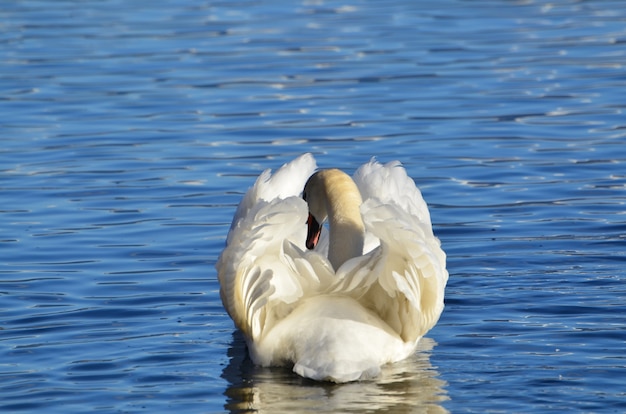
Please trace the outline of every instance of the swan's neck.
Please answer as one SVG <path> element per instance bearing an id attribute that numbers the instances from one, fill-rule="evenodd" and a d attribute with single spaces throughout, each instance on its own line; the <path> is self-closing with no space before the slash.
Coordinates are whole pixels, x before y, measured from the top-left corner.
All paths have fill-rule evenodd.
<path id="1" fill-rule="evenodd" d="M 332 180 L 325 180 L 328 218 L 329 222 L 329 249 L 328 258 L 335 270 L 348 260 L 363 254 L 364 238 L 364 226 L 360 211 L 362 200 L 360 193 L 353 180 L 346 174 L 337 170 L 330 170 L 336 172 Z"/>

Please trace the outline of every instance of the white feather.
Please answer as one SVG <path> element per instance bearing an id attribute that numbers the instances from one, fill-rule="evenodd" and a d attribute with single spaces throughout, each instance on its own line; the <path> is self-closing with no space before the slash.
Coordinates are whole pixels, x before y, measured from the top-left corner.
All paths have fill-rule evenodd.
<path id="1" fill-rule="evenodd" d="M 306 182 L 316 169 L 315 159 L 309 154 L 305 154 L 271 174 L 269 170 L 263 172 L 241 202 L 233 219 L 226 246 L 217 263 L 222 300 L 227 311 L 245 335 L 253 361 L 264 366 L 289 364 L 300 375 L 314 379 L 342 382 L 375 376 L 383 364 L 400 360 L 413 353 L 420 338 L 435 325 L 443 309 L 444 290 L 448 277 L 445 267 L 445 254 L 433 234 L 428 210 L 420 192 L 398 161 L 382 165 L 373 160 L 358 169 L 353 178 L 363 198 L 361 213 L 366 230 L 364 254 L 348 260 L 335 272 L 324 251 L 307 251 L 305 247 L 307 210 L 306 202 L 299 197 Z"/>

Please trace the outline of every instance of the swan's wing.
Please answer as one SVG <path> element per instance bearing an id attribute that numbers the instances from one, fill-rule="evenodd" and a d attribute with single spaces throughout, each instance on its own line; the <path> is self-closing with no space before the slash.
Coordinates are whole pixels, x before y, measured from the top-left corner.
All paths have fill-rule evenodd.
<path id="1" fill-rule="evenodd" d="M 420 191 L 416 186 L 414 181 L 409 177 L 399 161 L 392 161 L 384 165 L 373 159 L 361 166 L 355 173 L 353 178 L 362 195 L 363 200 L 373 199 L 377 199 L 384 203 L 392 204 L 396 205 L 404 211 L 415 217 L 426 226 L 432 235 L 431 221 L 429 211 Z"/>
<path id="2" fill-rule="evenodd" d="M 316 168 L 312 155 L 304 155 L 284 166 L 272 175 L 269 171 L 264 172 L 244 197 L 233 220 L 225 248 L 216 265 L 223 304 L 238 327 L 253 341 L 259 338 L 268 324 L 290 311 L 290 305 L 308 291 L 315 291 L 320 282 L 318 274 L 320 269 L 314 269 L 304 248 L 308 210 L 306 202 L 299 197 L 306 181 Z"/>
<path id="3" fill-rule="evenodd" d="M 380 246 L 371 254 L 376 258 L 368 267 L 377 278 L 371 289 L 365 294 L 363 300 L 376 309 L 379 314 L 406 342 L 418 340 L 435 325 L 444 307 L 444 291 L 448 278 L 446 267 L 446 257 L 437 238 L 432 235 L 432 229 L 398 206 L 391 203 L 383 203 L 371 198 L 363 206 L 362 210 L 366 220 L 366 226 L 380 241 Z"/>
<path id="4" fill-rule="evenodd" d="M 255 183 L 246 193 L 239 204 L 232 221 L 229 233 L 229 239 L 233 230 L 239 221 L 246 218 L 250 210 L 261 201 L 271 201 L 275 199 L 284 199 L 291 196 L 296 196 L 300 195 L 308 178 L 314 173 L 317 168 L 315 159 L 312 154 L 308 153 L 302 155 L 290 162 L 285 164 L 273 174 L 271 169 L 267 169 L 260 174 Z"/>
<path id="5" fill-rule="evenodd" d="M 365 255 L 348 262 L 340 269 L 333 291 L 351 295 L 359 300 L 364 306 L 375 311 L 406 342 L 415 342 L 436 323 L 443 309 L 444 290 L 448 277 L 445 262 L 446 258 L 439 241 L 433 234 L 427 207 L 412 179 L 408 177 L 405 170 L 396 162 L 383 165 L 372 161 L 359 169 L 355 175 L 355 181 L 362 192 L 364 203 L 361 209 L 367 231 L 379 240 L 380 245 Z"/>

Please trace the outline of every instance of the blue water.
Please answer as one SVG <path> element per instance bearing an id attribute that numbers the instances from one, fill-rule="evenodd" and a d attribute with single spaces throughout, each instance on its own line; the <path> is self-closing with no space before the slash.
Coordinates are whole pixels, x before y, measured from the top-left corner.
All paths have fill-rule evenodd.
<path id="1" fill-rule="evenodd" d="M 327 412 L 626 412 L 626 336 L 626 2 L 606 0 L 580 1 L 315 1 L 37 1 L 4 2 L 0 9 L 0 409 L 4 412 Z M 448 255 L 449 280 L 444 313 L 413 358 L 387 368 L 379 380 L 337 386 L 303 381 L 288 370 L 256 368 L 247 360 L 245 347 L 221 305 L 214 267 L 237 202 L 263 168 L 274 168 L 304 152 L 313 151 L 322 167 L 335 166 L 351 171 L 375 154 L 382 162 L 400 158 L 430 204 L 434 229 Z"/>

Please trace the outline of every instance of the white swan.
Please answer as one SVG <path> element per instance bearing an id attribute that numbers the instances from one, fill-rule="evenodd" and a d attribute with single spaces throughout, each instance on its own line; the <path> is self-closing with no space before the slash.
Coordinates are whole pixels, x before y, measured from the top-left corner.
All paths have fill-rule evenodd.
<path id="1" fill-rule="evenodd" d="M 427 207 L 413 181 L 397 161 L 382 165 L 373 160 L 360 167 L 352 178 L 337 169 L 316 172 L 316 162 L 312 155 L 304 154 L 272 174 L 269 169 L 263 172 L 241 201 L 234 217 L 225 247 L 216 265 L 223 304 L 239 329 L 244 333 L 253 363 L 265 366 L 290 364 L 297 374 L 316 380 L 344 382 L 377 376 L 383 364 L 404 359 L 414 351 L 420 338 L 435 325 L 443 309 L 444 290 L 448 277 L 445 265 L 446 256 L 433 232 Z M 327 218 L 329 223 L 329 235 L 320 226 Z"/>

